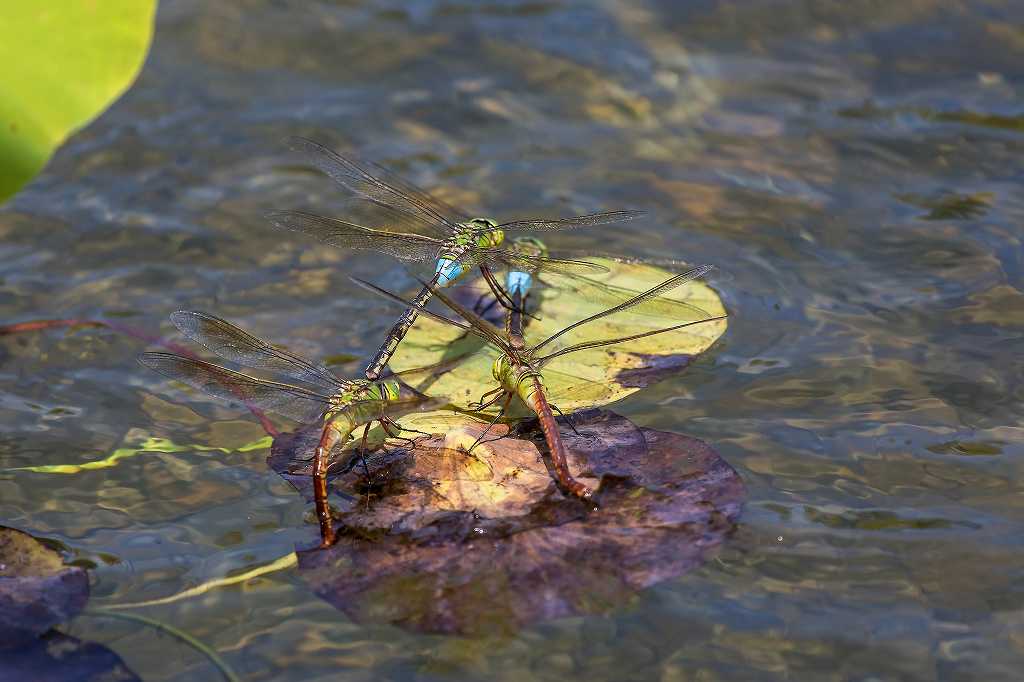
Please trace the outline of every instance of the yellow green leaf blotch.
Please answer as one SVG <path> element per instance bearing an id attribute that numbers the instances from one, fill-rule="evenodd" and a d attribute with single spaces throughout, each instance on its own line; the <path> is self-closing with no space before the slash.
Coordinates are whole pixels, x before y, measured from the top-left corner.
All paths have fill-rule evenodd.
<path id="1" fill-rule="evenodd" d="M 194 444 L 180 445 L 163 438 L 147 436 L 137 439 L 137 444 L 119 448 L 103 459 L 76 464 L 41 465 L 6 469 L 5 472 L 22 471 L 52 474 L 75 474 L 87 471 L 114 467 L 121 461 L 141 454 L 154 452 L 167 453 L 194 451 L 207 452 L 215 451 L 227 454 L 234 452 L 243 452 L 270 448 L 273 439 L 268 436 L 233 449 Z"/>

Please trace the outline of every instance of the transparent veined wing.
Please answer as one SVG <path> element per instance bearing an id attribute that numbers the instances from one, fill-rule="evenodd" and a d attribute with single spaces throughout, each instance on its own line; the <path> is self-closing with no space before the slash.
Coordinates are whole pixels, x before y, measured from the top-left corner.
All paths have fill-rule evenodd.
<path id="1" fill-rule="evenodd" d="M 553 273 L 549 272 L 541 281 L 545 285 L 553 287 L 562 295 L 572 295 L 598 305 L 613 306 L 637 295 L 637 291 L 587 277 L 578 273 Z M 631 313 L 679 321 L 709 318 L 712 314 L 697 306 L 687 302 L 663 296 L 656 296 L 641 301 L 631 309 Z M 638 263 L 651 264 L 647 261 L 637 260 Z M 695 273 L 690 279 L 696 279 L 699 275 Z"/>
<path id="2" fill-rule="evenodd" d="M 431 262 L 436 260 L 441 243 L 431 238 L 414 234 L 400 234 L 372 229 L 348 222 L 301 211 L 282 210 L 268 213 L 267 218 L 281 228 L 306 234 L 328 245 L 339 248 L 369 250 L 380 252 L 407 262 Z"/>
<path id="3" fill-rule="evenodd" d="M 338 377 L 326 367 L 274 346 L 263 340 L 216 316 L 199 311 L 178 311 L 170 315 L 171 321 L 185 336 L 226 360 L 254 369 L 265 369 L 295 379 L 320 385 L 332 393 L 347 388 L 348 383 Z"/>
<path id="4" fill-rule="evenodd" d="M 529 255 L 515 250 L 501 247 L 480 248 L 469 251 L 460 258 L 460 262 L 465 270 L 484 264 L 495 266 L 504 266 L 512 270 L 531 272 L 549 272 L 571 274 L 587 274 L 594 275 L 607 272 L 607 268 L 601 265 L 582 260 L 566 259 Z"/>
<path id="5" fill-rule="evenodd" d="M 705 274 L 713 268 L 709 265 L 700 265 L 686 272 L 675 275 L 643 292 L 638 293 L 612 306 L 567 326 L 538 343 L 532 350 L 538 350 L 556 339 L 573 330 L 602 318 L 618 313 L 643 304 L 647 301 L 657 298 L 670 291 Z"/>
<path id="6" fill-rule="evenodd" d="M 378 203 L 393 207 L 438 225 L 437 235 L 441 235 L 456 229 L 458 224 L 468 219 L 464 213 L 378 165 L 370 162 L 361 162 L 338 153 L 315 141 L 300 137 L 289 138 L 289 144 L 292 149 L 303 154 L 324 173 L 356 195 Z"/>
<path id="7" fill-rule="evenodd" d="M 556 219 L 527 219 L 508 222 L 498 225 L 498 229 L 510 231 L 522 230 L 537 231 L 551 231 L 593 226 L 627 221 L 643 216 L 647 212 L 640 210 L 618 210 Z"/>
<path id="8" fill-rule="evenodd" d="M 304 388 L 254 377 L 206 362 L 169 353 L 149 352 L 140 355 L 139 360 L 141 364 L 171 379 L 182 382 L 215 398 L 258 408 L 303 423 L 312 423 L 320 419 L 331 406 L 331 397 Z"/>

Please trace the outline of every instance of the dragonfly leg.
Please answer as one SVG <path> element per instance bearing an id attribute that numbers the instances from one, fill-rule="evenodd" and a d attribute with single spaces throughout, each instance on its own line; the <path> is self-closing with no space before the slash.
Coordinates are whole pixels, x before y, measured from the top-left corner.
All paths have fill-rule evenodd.
<path id="1" fill-rule="evenodd" d="M 577 430 L 570 416 L 566 416 L 556 405 L 550 403 L 550 406 L 570 427 L 574 434 L 583 438 L 583 434 Z"/>
<path id="2" fill-rule="evenodd" d="M 478 402 L 469 404 L 469 407 L 476 411 L 485 409 L 496 403 L 501 397 L 504 391 L 501 387 L 499 387 L 482 395 Z M 485 399 L 493 395 L 493 398 L 485 401 Z"/>
<path id="3" fill-rule="evenodd" d="M 470 452 L 480 443 L 491 429 L 503 415 L 508 408 L 514 394 L 508 393 L 502 406 L 502 407 L 494 418 L 490 422 L 487 427 L 477 438 L 467 451 Z"/>
<path id="4" fill-rule="evenodd" d="M 533 314 L 527 311 L 527 302 L 531 294 L 527 293 L 523 300 L 521 312 L 527 317 L 535 321 L 539 321 L 541 319 Z"/>
<path id="5" fill-rule="evenodd" d="M 324 425 L 320 440 L 315 451 L 313 471 L 314 495 L 315 505 L 321 533 L 321 548 L 329 547 L 335 542 L 336 538 L 333 526 L 333 520 L 328 502 L 327 473 L 329 456 L 334 446 L 342 440 L 344 435 L 330 420 Z"/>
<path id="6" fill-rule="evenodd" d="M 410 446 L 414 446 L 416 441 L 412 439 L 401 436 L 401 431 L 405 430 L 426 435 L 431 435 L 424 432 L 413 429 L 409 429 L 400 426 L 389 418 L 385 417 L 380 420 L 381 425 L 388 437 L 408 443 Z"/>
<path id="7" fill-rule="evenodd" d="M 406 440 L 397 435 L 392 433 L 392 431 L 398 432 L 407 431 L 424 435 L 431 435 L 430 433 L 402 426 L 389 417 L 383 417 L 380 421 L 386 432 L 391 437 Z"/>
<path id="8" fill-rule="evenodd" d="M 365 454 L 366 454 L 366 444 L 369 430 L 372 422 L 367 422 L 364 427 L 358 450 L 363 468 L 367 486 L 366 503 L 366 509 L 369 510 L 370 500 L 370 493 L 369 489 L 370 483 L 370 474 Z"/>
<path id="9" fill-rule="evenodd" d="M 366 458 L 366 453 L 367 449 L 366 446 L 368 434 L 371 424 L 368 422 L 364 427 L 358 450 L 360 459 L 364 472 L 365 477 L 369 480 L 370 475 Z"/>
<path id="10" fill-rule="evenodd" d="M 502 286 L 498 283 L 489 267 L 485 265 L 481 265 L 479 269 L 489 287 L 499 303 L 508 309 L 513 310 L 517 308 L 509 295 Z"/>

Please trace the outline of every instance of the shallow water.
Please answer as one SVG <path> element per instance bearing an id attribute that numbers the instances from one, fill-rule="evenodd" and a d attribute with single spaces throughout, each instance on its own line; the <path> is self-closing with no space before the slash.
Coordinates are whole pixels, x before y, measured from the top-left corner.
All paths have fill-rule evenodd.
<path id="1" fill-rule="evenodd" d="M 726 338 L 690 370 L 614 406 L 639 424 L 708 440 L 742 474 L 750 495 L 739 528 L 717 559 L 607 615 L 554 621 L 499 641 L 424 636 L 350 623 L 288 570 L 143 613 L 186 630 L 219 651 L 245 679 L 448 680 L 489 679 L 694 680 L 773 679 L 1015 679 L 1024 661 L 1024 465 L 1022 196 L 1024 7 L 1000 0 L 875 2 L 274 2 L 163 4 L 151 55 L 136 87 L 60 151 L 45 173 L 0 211 L 0 320 L 107 316 L 143 329 L 170 331 L 165 315 L 179 308 L 208 309 L 309 356 L 368 355 L 394 316 L 347 282 L 350 273 L 402 288 L 412 283 L 394 261 L 320 249 L 299 237 L 283 238 L 260 217 L 268 209 L 306 206 L 329 212 L 339 197 L 327 181 L 297 166 L 280 141 L 290 134 L 308 134 L 377 159 L 451 200 L 503 217 L 643 206 L 652 216 L 625 229 L 566 234 L 558 246 L 680 257 L 721 266 L 717 284 L 733 316 Z M 140 455 L 113 467 L 70 475 L 17 474 L 0 480 L 0 522 L 61 540 L 94 569 L 93 605 L 147 600 L 270 562 L 316 536 L 307 505 L 264 462 L 265 450 L 223 453 L 187 449 Z M 234 409 L 159 391 L 160 383 L 134 361 L 141 343 L 100 329 L 8 337 L 0 345 L 0 467 L 81 463 L 105 456 L 141 435 L 230 449 L 261 437 L 259 426 Z M 68 631 L 112 646 L 146 680 L 217 679 L 207 660 L 149 629 L 82 616 Z"/>

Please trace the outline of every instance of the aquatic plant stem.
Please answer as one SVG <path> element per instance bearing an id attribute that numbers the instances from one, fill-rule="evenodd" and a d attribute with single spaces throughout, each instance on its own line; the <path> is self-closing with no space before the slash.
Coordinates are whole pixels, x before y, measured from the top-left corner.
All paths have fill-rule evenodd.
<path id="1" fill-rule="evenodd" d="M 116 604 L 105 608 L 109 610 L 118 610 L 156 606 L 175 602 L 205 594 L 217 588 L 238 584 L 278 571 L 295 567 L 297 563 L 297 556 L 293 551 L 267 564 L 262 565 L 246 572 L 208 581 L 169 596 L 145 601 Z"/>
<path id="2" fill-rule="evenodd" d="M 136 614 L 121 613 L 107 609 L 87 609 L 82 615 L 97 617 L 106 617 L 142 623 L 149 626 L 162 631 L 184 642 L 208 658 L 228 682 L 240 682 L 240 679 L 226 662 L 214 650 L 187 633 L 175 627 L 147 617 Z"/>

